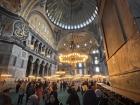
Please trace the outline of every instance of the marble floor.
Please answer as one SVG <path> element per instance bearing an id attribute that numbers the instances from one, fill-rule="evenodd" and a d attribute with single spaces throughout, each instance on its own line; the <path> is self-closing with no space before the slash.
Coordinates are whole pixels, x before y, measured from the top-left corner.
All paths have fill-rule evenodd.
<path id="1" fill-rule="evenodd" d="M 60 102 L 64 105 L 66 105 L 66 101 L 68 97 L 68 93 L 65 91 L 58 91 L 58 98 Z M 18 96 L 17 92 L 16 94 L 14 90 L 10 92 L 10 96 L 12 100 L 13 105 L 17 105 Z M 81 104 L 82 105 L 82 96 L 80 92 L 78 94 Z M 23 103 L 19 105 L 25 105 L 25 98 L 26 98 L 24 95 Z M 42 99 L 40 102 L 40 105 L 44 105 L 44 103 Z"/>

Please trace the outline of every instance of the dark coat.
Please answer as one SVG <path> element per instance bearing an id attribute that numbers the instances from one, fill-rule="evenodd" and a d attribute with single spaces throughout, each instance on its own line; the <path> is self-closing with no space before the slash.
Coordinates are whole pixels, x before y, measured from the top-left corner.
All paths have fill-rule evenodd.
<path id="1" fill-rule="evenodd" d="M 66 104 L 69 105 L 80 105 L 80 102 L 79 97 L 76 92 L 75 93 L 71 93 L 68 98 Z"/>
<path id="2" fill-rule="evenodd" d="M 54 103 L 50 103 L 50 105 L 59 105 L 59 101 L 57 97 L 58 97 L 58 96 L 57 92 L 53 92 L 49 95 L 53 95 L 55 99 L 55 102 Z"/>
<path id="3" fill-rule="evenodd" d="M 91 90 L 86 91 L 83 97 L 83 105 L 97 105 L 97 100 L 96 95 L 94 91 L 94 90 L 91 89 Z"/>

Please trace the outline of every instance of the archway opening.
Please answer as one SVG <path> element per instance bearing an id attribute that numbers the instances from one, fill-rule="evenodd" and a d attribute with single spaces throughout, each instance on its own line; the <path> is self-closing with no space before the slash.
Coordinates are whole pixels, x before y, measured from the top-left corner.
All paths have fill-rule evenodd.
<path id="1" fill-rule="evenodd" d="M 28 77 L 30 75 L 31 71 L 32 64 L 33 60 L 33 56 L 30 55 L 28 59 L 28 61 L 26 71 L 26 77 Z"/>
<path id="2" fill-rule="evenodd" d="M 39 64 L 40 60 L 38 59 L 36 59 L 35 63 L 34 61 L 34 66 L 33 75 L 36 76 L 38 75 Z"/>
<path id="3" fill-rule="evenodd" d="M 44 63 L 44 61 L 43 60 L 40 66 L 39 75 L 39 76 L 43 76 Z"/>

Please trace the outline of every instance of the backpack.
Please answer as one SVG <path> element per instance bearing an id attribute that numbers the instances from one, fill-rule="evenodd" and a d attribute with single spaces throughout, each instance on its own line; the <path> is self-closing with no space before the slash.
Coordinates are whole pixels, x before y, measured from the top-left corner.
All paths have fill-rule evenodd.
<path id="1" fill-rule="evenodd" d="M 55 102 L 55 98 L 53 94 L 51 95 L 50 96 L 50 103 L 54 103 Z"/>

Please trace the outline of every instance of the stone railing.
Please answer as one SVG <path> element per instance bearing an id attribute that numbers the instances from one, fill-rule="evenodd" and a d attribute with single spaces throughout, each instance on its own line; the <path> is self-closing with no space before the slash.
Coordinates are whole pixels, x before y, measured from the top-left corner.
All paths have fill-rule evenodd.
<path id="1" fill-rule="evenodd" d="M 115 88 L 112 87 L 101 83 L 97 83 L 99 84 L 97 85 L 99 89 L 103 92 L 105 97 L 106 97 L 108 101 L 108 105 L 140 105 L 140 94 L 129 92 L 121 89 Z"/>

